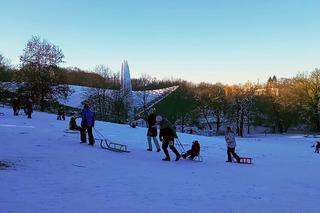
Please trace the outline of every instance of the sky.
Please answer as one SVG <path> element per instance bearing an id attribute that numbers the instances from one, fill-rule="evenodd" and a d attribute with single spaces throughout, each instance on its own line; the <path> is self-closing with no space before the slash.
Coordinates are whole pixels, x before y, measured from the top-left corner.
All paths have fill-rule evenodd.
<path id="1" fill-rule="evenodd" d="M 128 60 L 132 78 L 139 78 L 143 73 L 159 79 L 168 78 L 179 78 L 196 83 L 203 82 L 214 83 L 218 82 L 230 84 L 243 83 L 247 81 L 260 82 L 265 82 L 269 76 L 286 77 L 293 77 L 300 72 L 309 72 L 319 67 L 320 60 L 320 1 L 316 0 L 209 0 L 167 0 L 155 1 L 145 0 L 125 1 L 93 0 L 57 0 L 53 1 L 45 0 L 2 0 L 0 6 L 0 53 L 11 61 L 15 65 L 19 65 L 19 57 L 23 52 L 25 45 L 32 35 L 37 35 L 60 47 L 65 55 L 64 67 L 77 67 L 87 70 L 93 70 L 96 65 L 104 64 L 116 72 L 120 70 L 122 60 Z"/>

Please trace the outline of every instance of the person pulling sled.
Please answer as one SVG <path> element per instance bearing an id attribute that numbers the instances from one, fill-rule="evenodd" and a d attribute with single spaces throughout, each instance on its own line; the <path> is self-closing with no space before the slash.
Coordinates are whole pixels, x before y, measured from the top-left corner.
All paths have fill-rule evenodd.
<path id="1" fill-rule="evenodd" d="M 235 134 L 232 130 L 231 127 L 228 126 L 226 131 L 225 138 L 227 145 L 227 154 L 228 158 L 226 162 L 232 162 L 232 156 L 236 159 L 239 164 L 240 162 L 240 158 L 235 152 L 236 142 L 235 138 Z"/>
<path id="2" fill-rule="evenodd" d="M 175 130 L 170 122 L 166 119 L 159 115 L 157 116 L 156 117 L 156 121 L 159 125 L 160 129 L 159 139 L 163 142 L 162 147 L 163 150 L 165 154 L 165 158 L 161 159 L 165 161 L 170 161 L 170 156 L 168 151 L 168 147 L 175 153 L 176 157 L 175 161 L 179 161 L 179 160 L 181 157 L 180 153 L 177 150 L 174 145 L 174 139 L 177 138 L 178 138 Z"/>

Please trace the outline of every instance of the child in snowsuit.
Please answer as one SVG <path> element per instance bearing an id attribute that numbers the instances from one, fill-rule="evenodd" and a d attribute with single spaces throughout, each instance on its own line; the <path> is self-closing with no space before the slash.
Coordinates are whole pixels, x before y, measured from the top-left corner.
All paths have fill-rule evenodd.
<path id="1" fill-rule="evenodd" d="M 315 153 L 319 153 L 320 147 L 320 142 L 317 142 L 316 146 L 315 144 Z"/>
<path id="2" fill-rule="evenodd" d="M 83 110 L 82 110 L 81 133 L 81 143 L 86 143 L 86 129 L 88 133 L 89 142 L 90 143 L 88 144 L 93 146 L 95 142 L 94 139 L 92 132 L 92 128 L 94 127 L 95 119 L 94 111 L 90 108 L 88 104 L 85 104 Z"/>
<path id="3" fill-rule="evenodd" d="M 29 98 L 26 104 L 26 112 L 28 116 L 29 117 L 26 117 L 31 119 L 31 117 L 33 110 L 33 103 L 31 98 Z"/>
<path id="4" fill-rule="evenodd" d="M 156 117 L 156 121 L 159 125 L 160 129 L 159 139 L 163 142 L 162 147 L 163 150 L 166 156 L 166 157 L 161 160 L 168 161 L 170 161 L 170 156 L 168 150 L 168 146 L 169 146 L 171 150 L 175 153 L 176 157 L 175 161 L 177 161 L 179 160 L 181 156 L 180 154 L 174 146 L 174 138 L 178 138 L 175 130 L 172 125 L 167 119 L 163 118 L 159 115 L 157 116 Z"/>
<path id="5" fill-rule="evenodd" d="M 199 156 L 200 152 L 200 145 L 198 141 L 196 140 L 192 142 L 192 148 L 182 155 L 182 156 L 184 159 L 188 157 L 189 157 L 189 159 L 193 160 L 195 156 Z"/>
<path id="6" fill-rule="evenodd" d="M 155 114 L 153 109 L 152 109 L 149 114 L 147 119 L 148 123 L 147 138 L 148 143 L 148 147 L 147 151 L 152 151 L 152 147 L 151 138 L 152 138 L 155 145 L 157 149 L 157 152 L 159 152 L 161 151 L 157 138 L 157 131 L 156 118 L 156 114 Z"/>
<path id="7" fill-rule="evenodd" d="M 239 164 L 240 162 L 240 158 L 235 152 L 236 143 L 235 138 L 235 134 L 232 130 L 231 127 L 227 127 L 226 134 L 225 133 L 225 138 L 227 145 L 227 152 L 228 160 L 225 162 L 232 162 L 231 154 L 235 159 L 236 159 Z"/>
<path id="8" fill-rule="evenodd" d="M 72 130 L 77 130 L 81 131 L 81 127 L 77 125 L 76 121 L 76 117 L 74 116 L 73 115 L 70 119 L 69 125 L 69 129 Z"/>

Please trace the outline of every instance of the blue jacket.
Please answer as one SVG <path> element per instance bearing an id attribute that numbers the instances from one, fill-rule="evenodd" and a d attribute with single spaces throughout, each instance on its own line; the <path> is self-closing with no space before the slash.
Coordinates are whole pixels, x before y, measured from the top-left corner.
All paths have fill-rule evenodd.
<path id="1" fill-rule="evenodd" d="M 94 111 L 89 107 L 82 109 L 82 118 L 81 125 L 84 126 L 94 126 L 95 119 L 94 115 Z"/>

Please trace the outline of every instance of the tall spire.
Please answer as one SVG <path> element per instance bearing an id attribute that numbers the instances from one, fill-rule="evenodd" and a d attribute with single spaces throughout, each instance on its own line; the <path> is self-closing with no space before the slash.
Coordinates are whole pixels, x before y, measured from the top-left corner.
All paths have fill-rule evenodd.
<path id="1" fill-rule="evenodd" d="M 133 120 L 134 116 L 133 99 L 132 91 L 132 87 L 130 75 L 130 71 L 127 60 L 123 60 L 121 67 L 121 80 L 120 78 L 121 84 L 121 89 L 123 94 L 124 100 L 125 105 L 128 110 L 128 115 L 129 121 Z"/>

